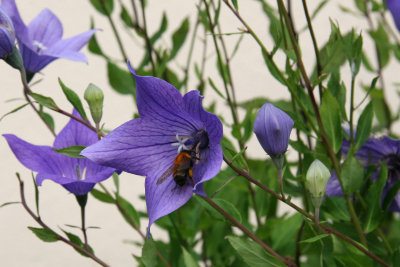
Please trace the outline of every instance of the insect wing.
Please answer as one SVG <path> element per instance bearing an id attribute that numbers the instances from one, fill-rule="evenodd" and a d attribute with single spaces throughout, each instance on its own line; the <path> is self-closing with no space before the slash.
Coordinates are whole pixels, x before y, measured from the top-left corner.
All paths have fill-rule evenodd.
<path id="1" fill-rule="evenodd" d="M 171 165 L 160 177 L 157 181 L 156 184 L 159 185 L 163 183 L 167 178 L 173 174 L 174 166 L 175 165 Z"/>

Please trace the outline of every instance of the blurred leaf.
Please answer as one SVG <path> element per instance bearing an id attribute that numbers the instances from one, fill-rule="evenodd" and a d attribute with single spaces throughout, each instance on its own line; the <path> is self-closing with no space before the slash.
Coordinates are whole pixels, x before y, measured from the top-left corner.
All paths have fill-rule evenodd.
<path id="1" fill-rule="evenodd" d="M 183 257 L 184 265 L 186 267 L 199 267 L 199 266 L 190 253 L 182 246 L 181 247 L 183 253 Z"/>
<path id="2" fill-rule="evenodd" d="M 127 201 L 127 200 L 120 196 L 117 196 L 117 200 L 120 207 L 125 211 L 125 215 L 122 211 L 120 211 L 126 221 L 130 224 L 131 224 L 131 220 L 138 226 L 136 227 L 140 227 L 140 218 L 136 210 L 131 203 Z"/>
<path id="3" fill-rule="evenodd" d="M 161 23 L 159 28 L 150 38 L 150 42 L 153 46 L 155 43 L 162 35 L 167 29 L 168 25 L 168 22 L 167 17 L 165 12 L 163 12 Z"/>
<path id="4" fill-rule="evenodd" d="M 265 62 L 269 70 L 271 75 L 278 81 L 282 84 L 285 85 L 286 85 L 284 81 L 281 76 L 280 71 L 281 70 L 277 70 L 274 66 L 274 63 L 266 53 L 262 50 L 262 54 Z"/>
<path id="5" fill-rule="evenodd" d="M 49 229 L 42 228 L 28 227 L 38 238 L 45 242 L 55 242 L 59 240 L 58 237 L 58 236 L 56 233 Z"/>
<path id="6" fill-rule="evenodd" d="M 342 136 L 341 115 L 340 117 L 341 112 L 340 108 L 336 100 L 332 95 L 329 90 L 325 90 L 322 99 L 320 110 L 321 118 L 327 135 L 333 150 L 337 153 L 341 147 L 343 138 Z"/>
<path id="7" fill-rule="evenodd" d="M 118 196 L 119 192 L 119 184 L 120 186 L 119 180 L 119 176 L 118 174 L 114 172 L 112 175 L 113 181 L 115 185 L 117 191 L 116 193 Z"/>
<path id="8" fill-rule="evenodd" d="M 323 202 L 321 210 L 326 215 L 324 216 L 329 217 L 335 220 L 339 220 L 348 221 L 350 220 L 350 215 L 348 211 L 346 203 L 343 197 L 326 197 L 324 202 Z"/>
<path id="9" fill-rule="evenodd" d="M 182 22 L 179 28 L 173 33 L 172 38 L 172 43 L 173 43 L 169 58 L 169 60 L 172 60 L 176 55 L 182 46 L 186 39 L 188 31 L 189 31 L 189 19 L 187 16 Z"/>
<path id="10" fill-rule="evenodd" d="M 220 90 L 218 90 L 218 89 L 211 78 L 209 77 L 208 79 L 209 83 L 214 91 L 223 99 L 226 99 L 224 95 L 222 94 Z"/>
<path id="11" fill-rule="evenodd" d="M 230 140 L 225 137 L 222 138 L 221 145 L 223 150 L 223 154 L 230 160 L 236 155 L 238 154 L 238 153 L 233 145 Z M 246 161 L 242 155 L 237 156 L 239 157 L 235 157 L 235 161 L 233 161 L 234 165 L 240 169 L 247 169 L 248 171 L 248 166 Z"/>
<path id="12" fill-rule="evenodd" d="M 363 228 L 365 233 L 369 233 L 376 229 L 379 225 L 383 217 L 383 211 L 381 208 L 381 198 L 383 189 L 386 183 L 387 178 L 388 174 L 388 170 L 384 164 L 381 167 L 379 177 L 377 181 L 369 187 L 365 200 L 368 208 L 366 216 L 361 220 L 363 223 Z"/>
<path id="13" fill-rule="evenodd" d="M 399 192 L 400 188 L 400 181 L 398 181 L 393 185 L 391 186 L 388 192 L 387 192 L 383 202 L 382 208 L 385 210 L 387 210 L 390 206 L 392 202 Z"/>
<path id="14" fill-rule="evenodd" d="M 153 267 L 157 265 L 157 251 L 155 243 L 153 240 L 153 239 L 146 238 L 145 241 L 144 245 L 142 249 L 142 259 L 141 257 L 143 264 L 147 267 Z"/>
<path id="15" fill-rule="evenodd" d="M 91 3 L 95 9 L 99 12 L 104 15 L 109 15 L 112 13 L 114 5 L 114 1 L 112 0 L 90 0 Z M 103 3 L 105 4 L 102 4 Z"/>
<path id="16" fill-rule="evenodd" d="M 89 41 L 88 46 L 89 51 L 93 53 L 101 56 L 105 56 L 99 44 L 98 43 L 96 36 L 96 32 L 91 38 Z M 95 28 L 93 19 L 91 16 L 91 29 Z"/>
<path id="17" fill-rule="evenodd" d="M 231 0 L 232 3 L 236 10 L 238 10 L 238 4 L 237 0 Z"/>
<path id="18" fill-rule="evenodd" d="M 132 94 L 136 99 L 135 84 L 134 79 L 132 74 L 129 72 L 120 68 L 116 65 L 108 61 L 107 65 L 108 77 L 110 84 L 115 91 L 121 94 Z"/>
<path id="19" fill-rule="evenodd" d="M 121 8 L 120 17 L 123 22 L 124 22 L 127 27 L 134 28 L 134 25 L 130 15 L 127 10 L 125 6 L 122 4 L 121 3 Z"/>
<path id="20" fill-rule="evenodd" d="M 14 204 L 18 204 L 22 203 L 18 201 L 13 201 L 11 202 L 6 202 L 0 205 L 0 208 L 10 205 Z"/>
<path id="21" fill-rule="evenodd" d="M 370 95 L 372 100 L 371 99 L 374 110 L 374 113 L 380 125 L 384 127 L 388 127 L 390 123 L 392 117 L 390 109 L 385 100 L 383 90 L 373 90 Z"/>
<path id="22" fill-rule="evenodd" d="M 58 107 L 52 98 L 35 93 L 32 92 L 28 94 L 37 102 L 41 105 L 46 107 L 52 110 L 57 110 L 58 108 Z"/>
<path id="23" fill-rule="evenodd" d="M 103 192 L 96 189 L 92 189 L 90 192 L 92 195 L 94 197 L 100 201 L 107 203 L 115 204 L 115 202 L 116 202 L 114 198 L 108 194 Z"/>
<path id="24" fill-rule="evenodd" d="M 373 31 L 369 31 L 369 33 L 373 40 L 374 40 L 378 50 L 380 63 L 381 68 L 383 68 L 389 63 L 390 57 L 391 46 L 389 37 L 382 22 L 378 23 L 378 28 Z"/>
<path id="25" fill-rule="evenodd" d="M 85 244 L 84 244 L 78 236 L 69 232 L 62 230 L 67 236 L 69 240 L 73 243 L 77 245 L 83 249 L 86 250 Z M 81 255 L 86 257 L 90 257 L 88 255 L 82 252 L 77 249 L 73 248 Z M 94 252 L 91 246 L 88 246 L 89 250 L 93 255 L 94 253 Z"/>
<path id="26" fill-rule="evenodd" d="M 64 93 L 68 100 L 79 113 L 81 117 L 85 120 L 87 120 L 87 117 L 81 101 L 78 95 L 72 90 L 66 86 L 65 85 L 60 78 L 58 80 L 61 87 Z"/>
<path id="27" fill-rule="evenodd" d="M 315 236 L 311 238 L 309 238 L 305 240 L 300 241 L 300 243 L 312 243 L 320 240 L 326 237 L 330 236 L 330 234 L 322 234 Z"/>
<path id="28" fill-rule="evenodd" d="M 48 115 L 50 114 L 44 112 L 41 110 L 39 111 L 40 115 L 50 127 L 50 128 L 54 130 L 55 129 L 55 125 L 54 120 L 51 115 Z"/>
<path id="29" fill-rule="evenodd" d="M 343 241 L 334 235 L 332 235 L 334 248 L 333 252 L 336 257 L 335 257 L 338 261 L 342 263 L 343 266 L 361 267 L 370 266 L 375 266 L 372 262 L 371 258 L 367 257 L 364 253 L 360 251 L 356 248 L 348 243 Z"/>
<path id="30" fill-rule="evenodd" d="M 214 198 L 213 201 L 224 210 L 240 223 L 242 223 L 242 218 L 240 213 L 233 204 L 223 199 L 220 199 Z"/>
<path id="31" fill-rule="evenodd" d="M 277 266 L 287 266 L 284 264 L 275 257 L 268 253 L 257 243 L 251 240 L 243 239 L 238 237 L 232 236 L 228 236 L 227 238 L 231 245 L 235 250 L 243 259 L 249 266 L 254 267 Z"/>
<path id="32" fill-rule="evenodd" d="M 373 113 L 373 109 L 372 102 L 370 102 L 365 108 L 360 116 L 357 124 L 356 137 L 356 142 L 355 144 L 356 150 L 360 148 L 367 140 L 370 134 L 372 126 Z"/>
<path id="33" fill-rule="evenodd" d="M 326 4 L 328 3 L 328 0 L 323 0 L 323 2 L 322 0 L 314 10 L 311 16 L 311 20 L 313 20 L 315 18 L 325 5 Z"/>
<path id="34" fill-rule="evenodd" d="M 354 155 L 354 152 L 349 150 L 348 155 L 347 155 L 342 167 L 341 176 L 343 183 L 344 189 L 347 193 L 351 193 L 356 191 L 361 188 L 365 181 L 364 178 L 364 167 Z"/>
<path id="35" fill-rule="evenodd" d="M 80 158 L 85 158 L 85 157 L 80 155 L 81 151 L 86 148 L 86 146 L 82 146 L 76 145 L 77 146 L 72 146 L 59 149 L 54 148 L 52 149 L 58 153 L 69 156 L 69 157 Z"/>
<path id="36" fill-rule="evenodd" d="M 275 250 L 282 250 L 286 253 L 290 253 L 295 251 L 295 245 L 292 241 L 295 239 L 299 228 L 303 220 L 302 216 L 299 214 L 294 214 L 293 216 L 287 217 L 282 217 L 275 219 L 272 223 L 270 220 L 270 229 L 273 230 L 270 235 L 271 243 L 271 247 Z"/>
<path id="37" fill-rule="evenodd" d="M 0 117 L 0 121 L 5 117 L 9 115 L 18 111 L 28 105 L 30 104 L 28 103 L 26 103 L 8 112 L 2 116 Z"/>

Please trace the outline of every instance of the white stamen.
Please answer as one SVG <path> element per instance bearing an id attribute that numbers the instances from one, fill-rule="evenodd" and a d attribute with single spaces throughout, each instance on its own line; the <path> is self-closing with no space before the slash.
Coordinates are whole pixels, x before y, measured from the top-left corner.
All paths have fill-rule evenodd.
<path id="1" fill-rule="evenodd" d="M 178 154 L 183 150 L 189 150 L 189 149 L 185 144 L 185 142 L 189 139 L 187 138 L 183 138 L 179 137 L 179 133 L 178 135 L 177 133 L 175 139 L 178 141 L 175 143 L 170 144 L 173 146 L 178 146 L 178 149 L 177 154 Z"/>
<path id="2" fill-rule="evenodd" d="M 42 50 L 46 50 L 47 48 L 45 45 L 38 41 L 34 40 L 33 43 L 33 45 L 37 47 L 38 49 L 37 53 L 38 52 Z"/>

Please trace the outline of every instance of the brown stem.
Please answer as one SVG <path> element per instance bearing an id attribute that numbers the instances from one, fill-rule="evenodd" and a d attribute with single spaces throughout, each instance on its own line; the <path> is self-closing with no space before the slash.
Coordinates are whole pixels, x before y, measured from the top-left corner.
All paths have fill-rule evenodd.
<path id="1" fill-rule="evenodd" d="M 256 180 L 248 174 L 248 172 L 240 169 L 235 166 L 224 156 L 224 160 L 227 164 L 229 166 L 240 175 L 256 185 L 279 200 L 285 203 L 306 217 L 310 219 L 313 224 L 324 229 L 326 233 L 330 233 L 334 234 L 343 240 L 349 243 L 368 256 L 377 262 L 384 266 L 390 267 L 389 265 L 381 259 L 372 253 L 367 249 L 351 239 L 345 235 L 326 225 L 320 223 L 316 225 L 315 221 L 315 217 L 298 206 L 290 201 L 284 200 L 281 195 L 272 190 Z"/>
<path id="2" fill-rule="evenodd" d="M 228 219 L 239 228 L 247 235 L 260 245 L 267 251 L 276 257 L 281 261 L 287 265 L 290 266 L 296 266 L 287 259 L 283 257 L 276 252 L 270 247 L 267 245 L 250 231 L 235 219 L 223 209 L 219 206 L 213 201 L 209 198 L 208 197 L 200 196 L 206 201 L 214 208 L 225 217 Z"/>
<path id="3" fill-rule="evenodd" d="M 104 262 L 93 254 L 87 249 L 85 249 L 74 243 L 65 238 L 58 234 L 54 231 L 42 221 L 40 217 L 35 215 L 35 214 L 29 207 L 26 202 L 24 192 L 24 184 L 22 180 L 18 177 L 19 181 L 21 202 L 23 206 L 25 209 L 34 220 L 41 226 L 46 229 L 51 231 L 57 235 L 57 239 L 69 245 L 80 252 L 86 255 L 102 266 L 106 267 L 110 266 Z"/>

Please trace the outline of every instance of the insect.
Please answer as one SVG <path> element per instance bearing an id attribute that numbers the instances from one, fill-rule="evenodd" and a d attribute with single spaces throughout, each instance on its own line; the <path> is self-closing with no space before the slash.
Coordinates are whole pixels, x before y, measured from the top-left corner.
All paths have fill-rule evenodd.
<path id="1" fill-rule="evenodd" d="M 192 169 L 194 164 L 193 159 L 199 160 L 199 158 L 194 156 L 190 156 L 190 151 L 186 150 L 183 150 L 175 157 L 173 165 L 168 168 L 161 176 L 156 183 L 158 185 L 162 184 L 172 173 L 173 178 L 175 182 L 178 186 L 183 187 L 186 183 L 190 177 L 193 187 L 194 184 L 193 179 L 193 171 Z"/>

